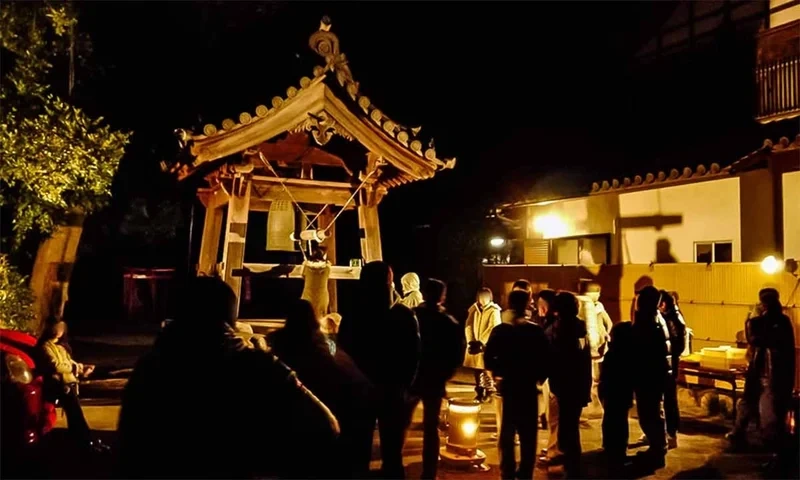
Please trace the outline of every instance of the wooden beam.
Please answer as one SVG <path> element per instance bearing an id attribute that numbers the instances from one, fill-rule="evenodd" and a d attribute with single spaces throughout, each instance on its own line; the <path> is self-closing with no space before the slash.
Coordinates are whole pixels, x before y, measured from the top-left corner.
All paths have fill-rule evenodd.
<path id="1" fill-rule="evenodd" d="M 198 272 L 210 276 L 214 274 L 217 261 L 223 216 L 223 208 L 206 208 L 205 219 L 203 229 L 199 259 Z"/>
<path id="2" fill-rule="evenodd" d="M 198 198 L 207 209 L 216 209 L 224 206 L 228 204 L 230 196 L 221 183 L 218 183 L 210 188 L 199 188 L 197 192 Z"/>
<path id="3" fill-rule="evenodd" d="M 352 194 L 352 184 L 340 182 L 330 182 L 299 179 L 283 179 L 283 184 L 277 177 L 253 176 L 254 190 L 253 198 L 257 200 L 260 212 L 269 206 L 262 203 L 285 199 L 287 189 L 298 203 L 304 203 L 324 205 L 345 206 Z"/>
<path id="4" fill-rule="evenodd" d="M 249 207 L 252 187 L 252 183 L 244 177 L 238 177 L 234 179 L 228 206 L 228 212 L 225 233 L 225 243 L 223 253 L 223 259 L 225 271 L 224 280 L 230 285 L 237 297 L 237 312 L 238 312 L 241 289 L 241 277 L 232 276 L 231 272 L 242 267 L 244 256 Z"/>
<path id="5" fill-rule="evenodd" d="M 231 271 L 231 275 L 238 278 L 249 276 L 261 276 L 279 278 L 281 277 L 303 279 L 302 273 L 303 265 L 270 264 L 244 263 L 241 268 L 238 268 Z M 329 278 L 333 280 L 358 280 L 360 277 L 361 267 L 337 266 L 332 266 Z"/>
<path id="6" fill-rule="evenodd" d="M 269 212 L 271 207 L 272 201 L 260 198 L 257 198 L 253 195 L 250 202 L 250 211 L 255 212 Z M 345 208 L 345 210 L 350 210 L 355 208 L 354 202 Z M 305 214 L 309 215 L 309 218 L 313 218 L 316 214 L 316 212 L 312 212 L 310 216 L 308 210 Z M 324 205 L 324 203 L 320 204 L 315 202 L 313 203 L 319 205 Z"/>

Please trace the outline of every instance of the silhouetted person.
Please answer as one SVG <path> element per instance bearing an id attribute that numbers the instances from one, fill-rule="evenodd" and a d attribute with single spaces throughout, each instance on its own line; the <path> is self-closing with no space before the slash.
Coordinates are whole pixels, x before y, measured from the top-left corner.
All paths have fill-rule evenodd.
<path id="1" fill-rule="evenodd" d="M 629 411 L 633 404 L 634 384 L 631 373 L 632 367 L 636 361 L 634 340 L 632 332 L 632 323 L 628 321 L 623 321 L 616 324 L 610 331 L 610 339 L 600 374 L 600 381 L 598 387 L 598 394 L 603 404 L 602 437 L 603 448 L 609 465 L 611 469 L 620 468 L 624 464 L 629 438 L 629 428 L 628 421 Z"/>
<path id="2" fill-rule="evenodd" d="M 358 435 L 365 429 L 362 412 L 370 406 L 370 386 L 368 381 L 344 352 L 331 353 L 327 341 L 315 316 L 315 312 L 310 302 L 300 299 L 291 306 L 284 328 L 269 335 L 269 342 L 273 352 L 297 374 L 299 380 L 324 402 L 333 412 L 341 425 L 341 434 L 338 440 L 338 447 L 334 456 L 335 469 L 331 471 L 331 478 L 363 478 L 368 475 L 368 463 L 365 465 L 359 455 Z"/>
<path id="3" fill-rule="evenodd" d="M 519 279 L 513 283 L 511 291 L 523 291 L 531 294 L 531 301 L 533 300 L 531 283 L 527 280 L 523 279 Z M 509 309 L 503 312 L 502 311 L 501 320 L 505 323 L 510 323 L 516 315 Z M 533 320 L 534 316 L 534 305 L 531 303 L 526 309 L 526 315 Z"/>
<path id="4" fill-rule="evenodd" d="M 563 453 L 564 467 L 567 477 L 576 477 L 580 475 L 580 466 L 581 448 L 579 427 L 581 410 L 591 401 L 592 370 L 591 361 L 591 351 L 586 323 L 578 318 L 578 301 L 572 293 L 562 291 L 556 295 L 554 307 L 556 318 L 552 331 L 551 344 L 552 353 L 549 362 L 552 367 L 549 381 L 551 391 L 556 396 L 558 411 L 558 447 Z"/>
<path id="5" fill-rule="evenodd" d="M 217 278 L 206 277 L 190 279 L 179 296 L 178 310 L 173 321 L 160 334 L 151 352 L 140 359 L 124 391 L 119 421 L 120 476 L 127 478 L 265 478 L 330 478 L 330 460 L 325 456 L 333 454 L 339 426 L 328 408 L 298 382 L 294 373 L 273 354 L 254 348 L 233 332 L 237 299 L 230 287 Z M 315 462 L 308 462 L 308 451 L 315 452 Z"/>
<path id="6" fill-rule="evenodd" d="M 487 288 L 482 288 L 478 291 L 476 302 L 469 308 L 464 330 L 467 344 L 467 352 L 464 358 L 463 366 L 473 371 L 475 382 L 476 400 L 483 402 L 491 395 L 491 385 L 487 386 L 484 362 L 484 352 L 486 343 L 494 327 L 501 323 L 501 308 L 494 302 L 491 290 Z"/>
<path id="7" fill-rule="evenodd" d="M 743 394 L 739 404 L 733 430 L 726 434 L 726 439 L 730 442 L 732 450 L 743 450 L 747 445 L 747 430 L 751 421 L 759 422 L 758 404 L 761 387 L 758 373 L 753 362 L 757 348 L 752 341 L 752 320 L 764 314 L 764 306 L 759 302 L 748 312 L 744 329 L 741 333 L 744 339 L 743 348 L 747 349 L 746 357 L 748 362 L 748 366 L 745 373 L 745 384 Z"/>
<path id="8" fill-rule="evenodd" d="M 503 400 L 501 429 L 499 436 L 501 475 L 503 479 L 532 479 L 535 462 L 538 414 L 537 409 L 537 382 L 544 381 L 548 374 L 548 343 L 542 328 L 530 321 L 526 313 L 530 303 L 530 293 L 519 290 L 510 292 L 508 300 L 509 309 L 515 314 L 511 323 L 504 323 L 495 327 L 486 346 L 485 357 L 486 367 L 492 372 Z M 517 433 L 520 439 L 520 462 L 518 471 L 516 468 L 514 438 Z"/>
<path id="9" fill-rule="evenodd" d="M 644 458 L 656 468 L 663 467 L 667 448 L 666 439 L 665 423 L 662 411 L 662 403 L 665 387 L 671 374 L 671 363 L 672 359 L 668 329 L 658 310 L 661 297 L 659 290 L 652 286 L 643 287 L 637 296 L 635 305 L 636 309 L 632 328 L 634 340 L 636 361 L 632 369 L 639 422 L 650 446 L 647 451 L 643 452 Z"/>
<path id="10" fill-rule="evenodd" d="M 666 426 L 668 437 L 668 448 L 677 448 L 677 433 L 679 428 L 680 416 L 677 394 L 677 380 L 680 358 L 685 348 L 686 342 L 686 323 L 680 310 L 672 295 L 664 290 L 660 290 L 661 298 L 659 310 L 668 328 L 671 354 L 671 374 L 667 378 L 664 395 L 664 406 Z"/>
<path id="11" fill-rule="evenodd" d="M 542 401 L 539 407 L 546 415 L 549 434 L 547 446 L 542 452 L 542 456 L 539 460 L 544 464 L 557 463 L 563 460 L 561 451 L 558 447 L 558 401 L 550 387 L 550 379 L 542 383 Z M 536 304 L 537 318 L 550 344 L 555 337 L 555 324 L 556 320 L 555 309 L 556 291 L 545 289 L 539 292 Z"/>
<path id="12" fill-rule="evenodd" d="M 442 400 L 446 393 L 446 382 L 452 377 L 464 358 L 465 340 L 460 324 L 446 312 L 443 306 L 446 294 L 446 285 L 437 279 L 428 279 L 423 286 L 422 292 L 424 301 L 415 311 L 419 324 L 421 343 L 421 355 L 418 373 L 411 390 L 414 397 L 411 406 L 416 406 L 421 399 L 423 406 L 423 479 L 435 479 L 437 470 L 439 451 L 439 435 L 438 431 Z"/>
<path id="13" fill-rule="evenodd" d="M 371 423 L 370 427 L 360 435 L 364 458 L 368 461 L 371 454 L 372 437 L 376 418 L 378 422 L 382 460 L 382 475 L 388 478 L 404 478 L 402 451 L 406 431 L 411 421 L 410 415 L 408 390 L 416 375 L 421 347 L 417 320 L 412 311 L 404 306 L 393 302 L 393 277 L 391 268 L 385 262 L 375 261 L 363 266 L 358 286 L 358 301 L 354 315 L 343 318 L 338 335 L 339 347 L 349 354 L 374 386 L 376 397 L 375 408 L 364 412 L 366 423 Z"/>
<path id="14" fill-rule="evenodd" d="M 652 278 L 648 276 L 644 275 L 637 279 L 634 285 L 634 297 L 631 303 L 629 318 L 630 322 L 634 320 L 636 308 L 636 298 L 639 294 L 642 289 L 648 286 L 653 286 L 654 282 Z"/>
<path id="15" fill-rule="evenodd" d="M 794 334 L 790 318 L 783 314 L 778 291 L 772 288 L 764 288 L 759 293 L 762 314 L 749 320 L 748 342 L 753 350 L 752 359 L 748 367 L 747 382 L 755 382 L 758 399 L 757 407 L 746 401 L 738 415 L 746 417 L 749 409 L 758 408 L 760 415 L 760 423 L 765 444 L 772 452 L 780 453 L 787 443 L 784 421 L 791 399 L 795 375 L 795 355 Z M 746 431 L 736 430 L 733 440 L 742 442 Z"/>
<path id="16" fill-rule="evenodd" d="M 43 393 L 46 400 L 54 403 L 62 408 L 67 417 L 68 427 L 70 433 L 76 442 L 87 448 L 101 446 L 98 442 L 92 442 L 90 436 L 90 429 L 83 413 L 79 398 L 79 378 L 87 376 L 94 370 L 94 366 L 81 364 L 73 360 L 70 351 L 61 342 L 66 332 L 66 323 L 62 320 L 54 317 L 50 317 L 46 320 L 44 329 L 37 342 L 37 372 L 43 376 Z"/>

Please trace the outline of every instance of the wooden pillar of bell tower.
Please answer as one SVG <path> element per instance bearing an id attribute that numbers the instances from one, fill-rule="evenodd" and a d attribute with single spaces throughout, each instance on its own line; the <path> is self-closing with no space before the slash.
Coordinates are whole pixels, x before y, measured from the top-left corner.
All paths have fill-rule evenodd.
<path id="1" fill-rule="evenodd" d="M 241 277 L 231 275 L 234 270 L 241 269 L 243 265 L 249 211 L 252 185 L 248 176 L 238 175 L 233 178 L 228 206 L 227 219 L 225 229 L 225 240 L 223 252 L 224 275 L 223 279 L 233 290 L 237 298 L 237 313 L 240 304 L 241 290 Z"/>
<path id="2" fill-rule="evenodd" d="M 361 179 L 365 184 L 360 192 L 358 209 L 358 215 L 362 258 L 365 263 L 382 260 L 382 252 L 378 211 L 378 205 L 387 191 L 385 187 L 376 182 L 380 171 L 375 171 L 384 161 L 376 154 L 369 152 L 367 156 L 367 173 L 362 175 Z M 367 178 L 368 172 L 376 172 Z"/>

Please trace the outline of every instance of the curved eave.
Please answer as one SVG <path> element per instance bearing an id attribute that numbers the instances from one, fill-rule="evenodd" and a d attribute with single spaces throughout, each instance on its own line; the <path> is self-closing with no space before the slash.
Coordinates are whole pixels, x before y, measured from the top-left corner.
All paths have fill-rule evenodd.
<path id="1" fill-rule="evenodd" d="M 440 169 L 449 167 L 437 159 L 428 159 L 422 152 L 417 153 L 402 144 L 365 115 L 354 113 L 324 82 L 325 75 L 316 78 L 305 88 L 299 89 L 293 97 L 287 99 L 261 117 L 257 117 L 246 124 L 235 124 L 226 130 L 220 130 L 211 135 L 195 135 L 189 137 L 189 151 L 193 159 L 193 168 L 212 161 L 239 153 L 272 139 L 283 133 L 301 128 L 309 120 L 309 113 L 317 115 L 324 111 L 335 121 L 337 130 L 359 142 L 368 150 L 378 155 L 400 171 L 399 183 L 430 178 Z"/>
<path id="2" fill-rule="evenodd" d="M 286 99 L 278 106 L 268 111 L 265 116 L 256 118 L 247 124 L 235 124 L 230 130 L 221 130 L 210 136 L 198 135 L 190 137 L 191 141 L 190 152 L 193 158 L 195 167 L 201 164 L 238 153 L 272 139 L 285 132 L 293 130 L 304 123 L 308 118 L 308 113 L 317 114 L 323 110 L 325 100 L 324 91 L 326 87 L 319 78 L 312 81 L 309 86 L 298 91 L 294 97 Z"/>
<path id="3" fill-rule="evenodd" d="M 437 169 L 437 164 L 410 150 L 388 135 L 385 131 L 363 116 L 355 114 L 340 100 L 330 88 L 325 88 L 325 111 L 334 118 L 340 127 L 368 150 L 378 155 L 401 172 L 412 179 L 419 180 L 433 177 Z"/>

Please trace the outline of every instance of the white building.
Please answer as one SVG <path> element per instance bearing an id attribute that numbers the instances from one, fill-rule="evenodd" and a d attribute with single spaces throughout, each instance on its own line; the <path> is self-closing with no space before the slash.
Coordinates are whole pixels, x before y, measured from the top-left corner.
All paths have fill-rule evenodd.
<path id="1" fill-rule="evenodd" d="M 725 168 L 715 164 L 680 171 L 660 172 L 594 184 L 588 196 L 535 203 L 506 205 L 502 209 L 506 215 L 524 223 L 524 264 L 617 264 L 754 262 L 770 255 L 786 258 L 800 258 L 800 135 L 792 142 L 783 137 L 777 144 L 767 141 L 763 147 Z"/>

